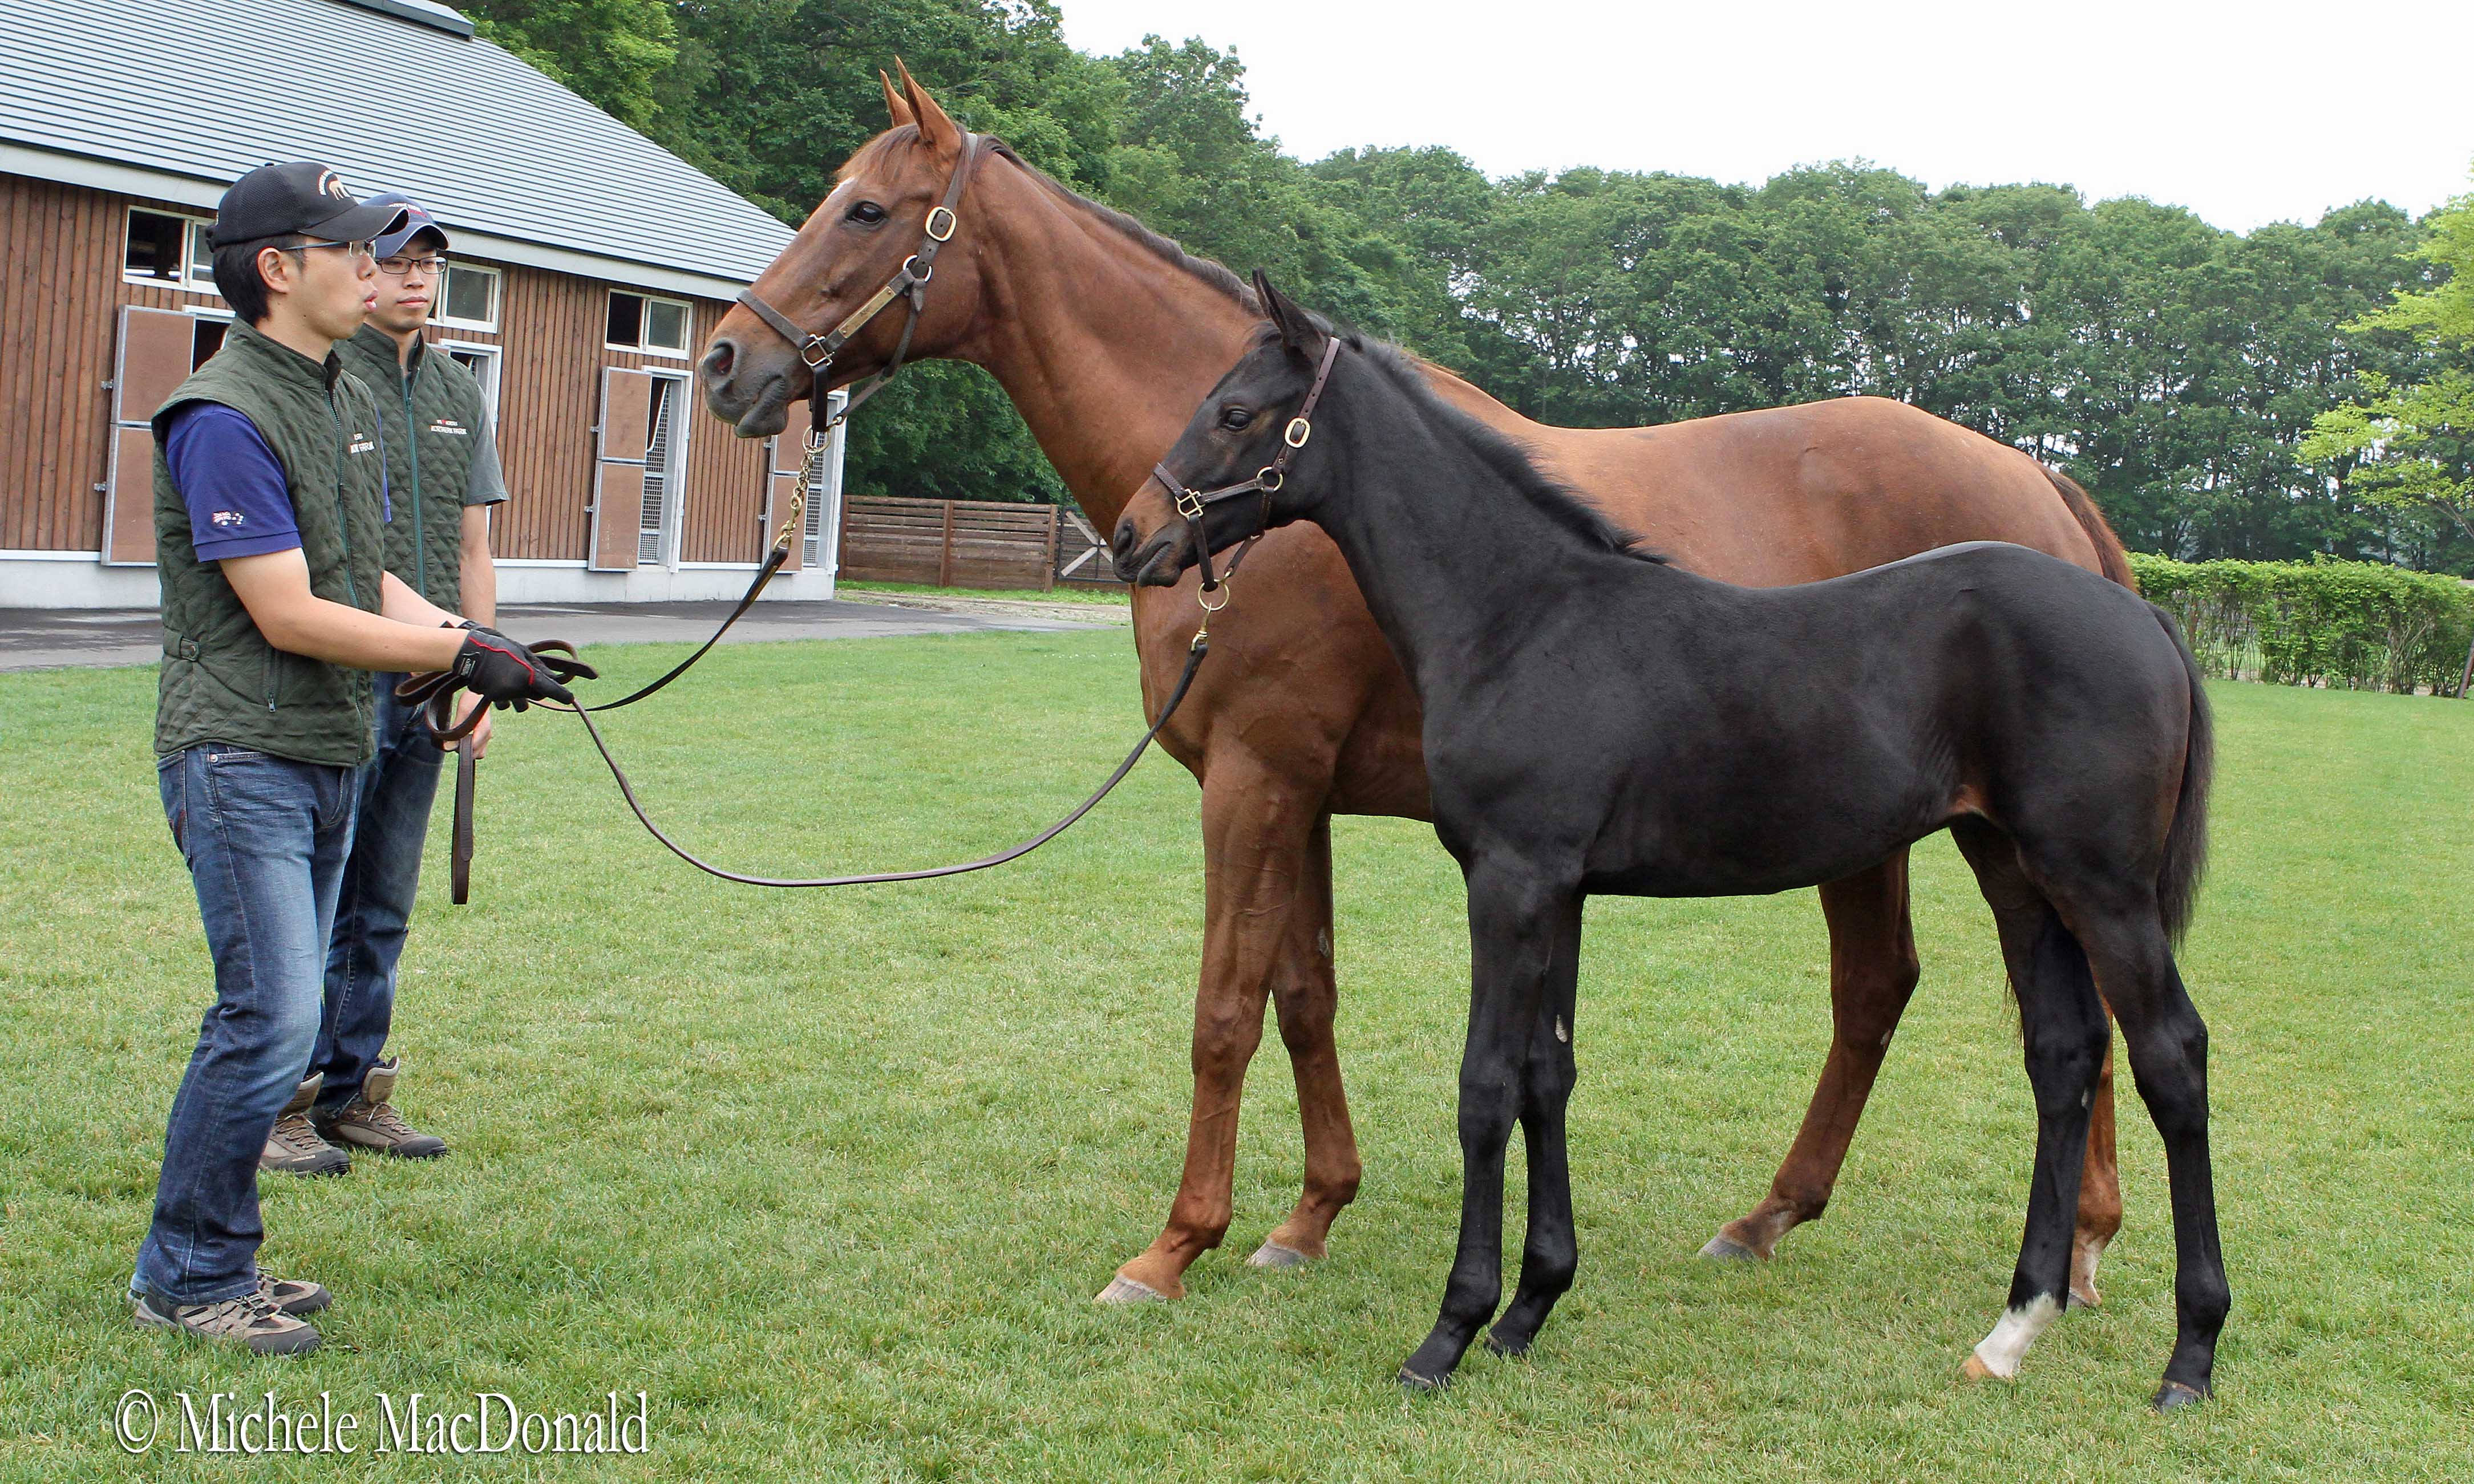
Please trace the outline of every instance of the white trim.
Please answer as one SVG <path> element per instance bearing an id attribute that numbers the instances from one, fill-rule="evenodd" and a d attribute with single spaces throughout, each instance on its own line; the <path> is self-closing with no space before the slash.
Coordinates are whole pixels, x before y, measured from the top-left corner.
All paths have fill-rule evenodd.
<path id="1" fill-rule="evenodd" d="M 540 268 L 653 291 L 729 301 L 755 280 L 614 258 L 497 235 L 473 228 L 446 224 L 453 238 L 451 251 L 491 262 Z M 204 180 L 0 141 L 0 172 L 212 210 L 230 182 Z"/>
<path id="2" fill-rule="evenodd" d="M 498 417 L 500 381 L 504 371 L 504 346 L 446 338 L 431 342 L 432 350 L 451 353 L 460 350 L 481 355 L 491 362 L 491 374 L 485 391 L 485 406 L 490 418 L 495 437 Z"/>
<path id="3" fill-rule="evenodd" d="M 753 562 L 691 561 L 682 560 L 673 565 L 676 571 L 728 571 L 750 572 L 757 570 L 762 564 Z"/>
<path id="4" fill-rule="evenodd" d="M 656 356 L 686 361 L 692 359 L 694 304 L 691 302 L 661 296 L 643 294 L 620 288 L 612 288 L 610 294 L 627 293 L 643 302 L 644 307 L 639 314 L 639 344 L 624 344 L 606 340 L 608 306 L 605 304 L 605 351 Z M 643 343 L 649 319 L 649 306 L 656 302 L 671 304 L 681 310 L 683 338 L 689 343 L 686 347 L 676 350 Z"/>
<path id="5" fill-rule="evenodd" d="M 589 570 L 589 562 L 578 559 L 521 559 L 502 557 L 493 557 L 494 566 L 500 568 L 561 570 Z"/>
<path id="6" fill-rule="evenodd" d="M 123 283 L 211 297 L 221 304 L 220 290 L 212 283 L 210 272 L 206 282 L 198 282 L 190 277 L 190 261 L 188 255 L 196 226 L 211 228 L 213 217 L 163 210 L 155 207 L 132 204 L 123 209 L 123 261 L 121 277 Z M 133 271 L 126 264 L 132 237 L 130 218 L 140 212 L 183 223 L 181 237 L 181 277 L 171 280 Z"/>
<path id="7" fill-rule="evenodd" d="M 0 551 L 0 591 L 8 607 L 34 609 L 155 609 L 160 602 L 158 572 L 153 565 L 104 565 L 100 552 L 17 551 Z"/>
<path id="8" fill-rule="evenodd" d="M 612 353 L 653 356 L 685 362 L 692 361 L 692 353 L 684 351 L 671 351 L 663 349 L 605 343 L 604 350 Z M 687 371 L 672 373 L 665 368 L 641 368 L 654 375 L 689 375 Z"/>
<path id="9" fill-rule="evenodd" d="M 433 306 L 443 308 L 454 272 L 460 267 L 487 275 L 491 280 L 490 306 L 493 317 L 487 321 L 459 318 L 434 313 L 427 323 L 447 328 L 499 334 L 503 307 L 504 273 L 502 268 L 479 262 L 459 263 L 450 253 L 445 274 L 439 284 L 439 296 Z"/>
<path id="10" fill-rule="evenodd" d="M 688 481 L 690 426 L 694 418 L 689 404 L 692 396 L 692 379 L 690 371 L 643 368 L 643 374 L 655 379 L 673 382 L 670 412 L 671 446 L 668 451 L 668 467 L 662 471 L 664 485 L 664 527 L 660 534 L 661 567 L 675 571 L 682 567 L 681 554 L 684 545 L 684 515 Z"/>
<path id="11" fill-rule="evenodd" d="M 229 323 L 237 317 L 228 304 L 219 303 L 215 304 L 190 304 L 182 306 L 179 311 L 199 318 Z"/>

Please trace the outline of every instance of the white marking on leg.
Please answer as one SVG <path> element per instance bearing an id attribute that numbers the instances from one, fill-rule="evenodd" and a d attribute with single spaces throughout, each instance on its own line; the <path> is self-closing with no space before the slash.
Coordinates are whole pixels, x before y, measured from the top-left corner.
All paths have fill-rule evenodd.
<path id="1" fill-rule="evenodd" d="M 2009 1308 L 1986 1339 L 1974 1349 L 1976 1357 L 1992 1375 L 2004 1380 L 2014 1380 L 2025 1354 L 2044 1329 L 2061 1313 L 2061 1305 L 2050 1295 L 2039 1295 L 2023 1308 Z"/>
<path id="2" fill-rule="evenodd" d="M 1568 1044 L 1570 1039 L 1567 1028 L 1563 1017 L 1559 1014 L 1555 1021 L 1555 1033 L 1559 1042 Z"/>

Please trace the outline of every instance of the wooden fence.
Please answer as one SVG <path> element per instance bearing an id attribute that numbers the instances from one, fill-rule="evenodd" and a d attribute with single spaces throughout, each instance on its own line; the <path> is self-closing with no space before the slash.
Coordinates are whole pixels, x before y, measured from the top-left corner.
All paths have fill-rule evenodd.
<path id="1" fill-rule="evenodd" d="M 1060 577 L 1072 584 L 1115 585 L 1097 533 L 1077 514 L 1053 505 L 883 498 L 850 498 L 843 502 L 839 575 L 853 579 L 986 589 L 1053 589 Z"/>

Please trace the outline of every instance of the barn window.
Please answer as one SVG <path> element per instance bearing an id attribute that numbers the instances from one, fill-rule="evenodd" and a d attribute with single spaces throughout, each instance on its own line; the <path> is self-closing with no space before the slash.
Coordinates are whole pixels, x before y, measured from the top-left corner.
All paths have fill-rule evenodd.
<path id="1" fill-rule="evenodd" d="M 690 306 L 683 302 L 615 291 L 610 294 L 606 340 L 609 348 L 685 356 L 688 349 Z"/>
<path id="2" fill-rule="evenodd" d="M 131 280 L 213 292 L 208 221 L 169 213 L 133 208 L 130 210 L 123 274 Z"/>
<path id="3" fill-rule="evenodd" d="M 463 262 L 449 262 L 433 312 L 433 321 L 473 328 L 494 329 L 497 322 L 497 304 L 500 274 L 496 270 Z"/>

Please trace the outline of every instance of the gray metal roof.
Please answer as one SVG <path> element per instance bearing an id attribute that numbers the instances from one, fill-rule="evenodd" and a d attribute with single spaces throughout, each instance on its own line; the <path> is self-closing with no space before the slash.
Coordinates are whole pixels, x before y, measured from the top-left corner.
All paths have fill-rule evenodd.
<path id="1" fill-rule="evenodd" d="M 155 194 L 203 205 L 246 171 L 270 160 L 318 159 L 336 168 L 356 190 L 405 189 L 458 237 L 457 246 L 491 257 L 490 240 L 546 248 L 546 265 L 659 284 L 674 277 L 750 282 L 792 235 L 780 222 L 491 42 L 342 0 L 0 0 L 0 169 L 81 180 L 79 171 L 29 168 L 43 156 L 101 162 L 112 182 L 134 170 L 186 185 Z M 445 11 L 426 0 L 394 0 L 399 11 Z"/>

